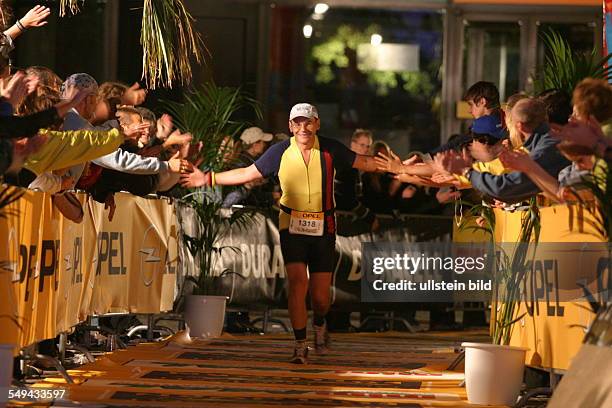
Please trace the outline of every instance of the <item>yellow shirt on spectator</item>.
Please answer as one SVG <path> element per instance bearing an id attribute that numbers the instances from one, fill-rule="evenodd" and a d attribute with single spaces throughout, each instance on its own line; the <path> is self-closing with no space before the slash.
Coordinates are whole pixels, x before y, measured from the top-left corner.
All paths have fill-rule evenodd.
<path id="1" fill-rule="evenodd" d="M 113 152 L 118 149 L 124 140 L 123 134 L 116 129 L 108 131 L 81 130 L 71 131 L 53 131 L 46 129 L 41 129 L 38 134 L 49 136 L 44 145 L 38 151 L 27 158 L 24 167 L 38 175 L 42 174 L 46 172 L 69 167 L 95 159 Z"/>
<path id="2" fill-rule="evenodd" d="M 495 175 L 500 175 L 514 171 L 505 167 L 499 158 L 497 158 L 488 162 L 474 162 L 472 165 L 472 169 L 481 173 L 489 173 Z M 466 189 L 472 187 L 470 182 L 466 176 L 460 175 L 455 175 L 455 177 L 460 183 L 460 189 Z M 522 146 L 515 150 L 524 152 L 529 153 L 527 149 Z"/>
<path id="3" fill-rule="evenodd" d="M 602 131 L 606 138 L 611 139 L 612 139 L 612 119 L 609 119 L 601 124 L 601 127 Z"/>

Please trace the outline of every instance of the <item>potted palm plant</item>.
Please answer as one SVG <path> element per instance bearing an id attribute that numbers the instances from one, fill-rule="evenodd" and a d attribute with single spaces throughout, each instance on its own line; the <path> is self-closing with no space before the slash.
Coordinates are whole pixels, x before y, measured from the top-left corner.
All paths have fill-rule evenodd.
<path id="1" fill-rule="evenodd" d="M 530 200 L 529 209 L 522 215 L 520 236 L 517 243 L 511 247 L 504 246 L 498 248 L 499 254 L 496 265 L 494 298 L 492 302 L 491 327 L 492 343 L 476 343 L 466 342 L 461 344 L 465 351 L 465 380 L 469 403 L 492 405 L 514 405 L 521 389 L 523 378 L 526 348 L 509 346 L 513 327 L 524 315 L 518 315 L 520 289 L 527 271 L 527 262 L 532 249 L 529 244 L 535 239 L 536 244 L 540 233 L 539 212 L 535 197 Z M 479 206 L 478 211 L 485 221 L 484 227 L 470 227 L 473 228 L 483 228 L 493 236 L 494 217 L 491 210 Z M 503 375 L 504 381 L 499 381 L 499 374 Z"/>
<path id="2" fill-rule="evenodd" d="M 181 235 L 187 249 L 197 267 L 195 274 L 186 278 L 194 285 L 193 293 L 185 297 L 185 319 L 192 335 L 198 337 L 213 337 L 221 334 L 224 319 L 226 296 L 215 291 L 215 273 L 218 259 L 222 251 L 237 249 L 230 247 L 220 245 L 223 236 L 234 226 L 243 227 L 249 222 L 251 213 L 243 210 L 234 211 L 229 214 L 223 214 L 219 187 L 205 187 L 183 197 L 180 207 L 187 207 L 189 211 L 179 211 L 179 223 L 183 232 Z M 256 101 L 248 97 L 239 88 L 219 87 L 210 81 L 200 90 L 187 94 L 183 103 L 167 102 L 166 105 L 178 128 L 193 135 L 195 143 L 200 144 L 199 161 L 202 169 L 208 171 L 219 171 L 228 165 L 231 155 L 233 137 L 244 127 L 245 123 L 236 119 L 238 113 L 245 110 L 253 110 L 257 116 L 262 117 Z M 234 273 L 227 270 L 221 274 Z"/>
<path id="3" fill-rule="evenodd" d="M 196 227 L 193 235 L 183 232 L 182 238 L 189 252 L 200 268 L 197 274 L 185 277 L 193 284 L 193 293 L 185 297 L 185 320 L 190 331 L 190 335 L 196 337 L 216 337 L 221 334 L 223 326 L 227 296 L 220 294 L 215 285 L 216 281 L 217 262 L 223 251 L 238 251 L 236 247 L 226 246 L 220 246 L 220 242 L 233 226 L 245 227 L 248 223 L 250 214 L 242 210 L 233 211 L 229 214 L 222 209 L 220 202 L 212 200 L 201 190 L 183 198 L 183 202 L 195 213 Z M 219 273 L 219 278 L 235 272 L 227 269 Z M 185 217 L 180 217 L 180 223 L 185 221 Z"/>

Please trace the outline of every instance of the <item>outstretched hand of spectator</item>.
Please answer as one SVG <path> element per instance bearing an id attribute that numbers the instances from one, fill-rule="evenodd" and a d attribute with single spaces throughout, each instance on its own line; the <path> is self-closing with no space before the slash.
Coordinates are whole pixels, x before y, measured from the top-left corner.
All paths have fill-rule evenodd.
<path id="1" fill-rule="evenodd" d="M 204 186 L 211 185 L 211 172 L 202 172 L 201 170 L 189 163 L 185 172 L 181 172 L 180 183 L 183 187 L 190 188 L 200 187 Z"/>
<path id="2" fill-rule="evenodd" d="M 421 157 L 417 154 L 415 154 L 403 161 L 402 162 L 403 165 L 413 165 L 423 161 L 422 160 Z"/>
<path id="3" fill-rule="evenodd" d="M 189 146 L 187 158 L 197 167 L 198 167 L 204 162 L 204 158 L 200 154 L 204 146 L 203 142 L 201 141 L 193 144 L 190 144 Z"/>
<path id="4" fill-rule="evenodd" d="M 28 93 L 28 82 L 25 73 L 19 71 L 12 76 L 6 85 L 3 85 L 0 90 L 0 95 L 9 103 L 15 108 L 20 105 L 23 100 L 24 100 Z"/>
<path id="5" fill-rule="evenodd" d="M 126 138 L 131 139 L 137 139 L 145 133 L 149 131 L 150 124 L 143 122 L 139 123 L 133 123 L 129 125 L 121 127 Z"/>
<path id="6" fill-rule="evenodd" d="M 182 146 L 186 144 L 190 143 L 193 137 L 190 133 L 182 133 L 177 129 L 169 135 L 166 139 L 163 144 L 164 148 L 168 148 L 171 146 L 178 145 Z"/>
<path id="7" fill-rule="evenodd" d="M 47 24 L 46 18 L 51 14 L 50 8 L 44 6 L 38 5 L 28 11 L 25 16 L 20 19 L 20 22 L 26 29 L 32 27 L 41 27 Z"/>
<path id="8" fill-rule="evenodd" d="M 408 183 L 421 186 L 434 187 L 438 187 L 438 185 L 430 179 L 425 177 L 418 176 L 407 174 L 397 174 L 393 176 L 393 178 L 403 183 Z"/>
<path id="9" fill-rule="evenodd" d="M 461 154 L 455 152 L 451 150 L 436 154 L 431 164 L 435 172 L 442 173 L 461 174 L 466 168 L 470 167 L 472 163 L 472 159 L 466 149 L 464 149 Z"/>
<path id="10" fill-rule="evenodd" d="M 182 173 L 187 170 L 188 166 L 189 163 L 181 158 L 181 153 L 182 152 L 178 151 L 167 161 L 169 168 L 170 172 L 175 173 L 175 174 Z"/>
<path id="11" fill-rule="evenodd" d="M 432 175 L 431 180 L 436 183 L 440 185 L 460 187 L 461 186 L 461 182 L 453 175 L 447 172 L 437 172 Z"/>
<path id="12" fill-rule="evenodd" d="M 531 169 L 534 162 L 526 152 L 514 150 L 504 150 L 499 157 L 500 160 L 505 167 L 510 168 L 516 171 L 527 172 Z"/>
<path id="13" fill-rule="evenodd" d="M 19 167 L 15 169 L 13 165 L 11 165 L 11 170 L 20 170 L 23 163 L 28 156 L 36 152 L 46 143 L 48 139 L 48 135 L 42 135 L 38 134 L 33 137 L 17 139 L 13 145 L 13 163 Z"/>
<path id="14" fill-rule="evenodd" d="M 137 106 L 142 104 L 146 98 L 147 93 L 147 89 L 141 89 L 139 83 L 136 82 L 124 92 L 121 98 L 121 101 L 123 105 Z"/>
<path id="15" fill-rule="evenodd" d="M 589 117 L 588 121 L 581 121 L 573 120 L 564 126 L 551 126 L 551 135 L 562 140 L 558 147 L 560 149 L 571 147 L 573 145 L 586 147 L 592 150 L 595 155 L 602 156 L 609 143 L 602 131 L 600 123 L 593 117 Z"/>
<path id="16" fill-rule="evenodd" d="M 389 154 L 388 156 L 381 152 L 380 151 L 374 159 L 377 165 L 379 171 L 387 172 L 397 174 L 401 173 L 403 165 L 400 159 L 393 151 L 389 150 Z"/>

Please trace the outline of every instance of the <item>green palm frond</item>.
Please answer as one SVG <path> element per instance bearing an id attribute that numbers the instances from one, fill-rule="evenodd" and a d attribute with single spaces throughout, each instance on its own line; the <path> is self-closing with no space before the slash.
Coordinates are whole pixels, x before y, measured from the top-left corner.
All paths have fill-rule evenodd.
<path id="1" fill-rule="evenodd" d="M 493 209 L 489 206 L 481 204 L 474 204 L 460 199 L 460 204 L 469 207 L 466 219 L 465 217 L 459 226 L 459 230 L 478 231 L 482 231 L 490 235 L 491 240 L 494 240 L 495 220 L 495 215 Z M 472 220 L 478 217 L 482 217 L 484 220 L 484 226 L 478 226 L 470 225 Z"/>
<path id="2" fill-rule="evenodd" d="M 580 203 L 584 205 L 596 221 L 591 224 L 602 237 L 606 237 L 610 241 L 612 234 L 612 166 L 606 164 L 605 171 L 600 174 L 591 173 L 587 177 L 583 177 L 581 181 L 577 186 L 589 189 L 592 193 L 596 201 L 596 206 L 589 205 L 576 194 Z"/>
<path id="3" fill-rule="evenodd" d="M 496 278 L 497 304 L 499 308 L 496 312 L 492 336 L 494 344 L 509 345 L 514 324 L 525 315 L 516 316 L 520 303 L 519 299 L 520 289 L 528 271 L 529 255 L 535 256 L 534 248 L 530 243 L 538 243 L 541 229 L 540 214 L 537 204 L 536 197 L 531 197 L 528 210 L 521 215 L 521 227 L 517 243 L 511 247 L 511 255 L 510 257 L 502 246 L 500 251 L 501 255 L 498 265 L 498 270 Z"/>
<path id="4" fill-rule="evenodd" d="M 143 50 L 143 68 L 142 75 L 149 88 L 154 89 L 158 86 L 171 88 L 176 81 L 185 86 L 192 80 L 191 56 L 198 63 L 203 62 L 203 52 L 205 48 L 200 34 L 192 26 L 194 19 L 186 9 L 182 0 L 144 0 L 141 34 L 140 40 Z"/>
<path id="5" fill-rule="evenodd" d="M 251 109 L 259 119 L 262 115 L 258 102 L 254 99 L 247 96 L 240 88 L 224 87 L 218 87 L 214 82 L 207 82 L 201 89 L 186 95 L 183 103 L 167 101 L 163 103 L 172 116 L 177 127 L 184 132 L 192 133 L 195 142 L 203 142 L 203 148 L 201 154 L 203 161 L 202 166 L 207 169 L 218 171 L 224 167 L 224 149 L 232 149 L 224 141 L 227 135 L 233 138 L 246 126 L 245 122 L 237 120 L 237 115 Z"/>
<path id="6" fill-rule="evenodd" d="M 602 58 L 594 48 L 590 54 L 585 54 L 574 51 L 568 42 L 558 33 L 551 29 L 542 35 L 542 39 L 545 47 L 548 51 L 545 58 L 544 66 L 535 81 L 536 89 L 539 92 L 549 89 L 556 89 L 565 91 L 568 95 L 572 95 L 574 89 L 579 82 L 586 78 L 599 78 L 609 80 L 612 78 L 612 66 L 606 66 L 608 60 L 612 57 L 612 53 Z"/>
<path id="7" fill-rule="evenodd" d="M 208 52 L 202 40 L 200 33 L 192 27 L 194 19 L 185 7 L 183 0 L 144 0 L 140 42 L 143 50 L 142 71 L 142 77 L 150 89 L 155 89 L 159 86 L 170 88 L 177 82 L 181 85 L 186 85 L 190 83 L 193 76 L 191 64 L 193 58 L 198 65 L 204 61 L 204 51 Z M 60 16 L 65 16 L 68 11 L 73 14 L 79 13 L 80 9 L 79 4 L 83 4 L 85 0 L 60 0 Z"/>
<path id="8" fill-rule="evenodd" d="M 8 216 L 17 215 L 18 211 L 15 209 L 6 208 L 23 196 L 24 190 L 15 187 L 7 186 L 2 186 L 0 190 L 0 218 L 7 218 Z"/>
<path id="9" fill-rule="evenodd" d="M 68 13 L 65 12 L 69 11 L 72 15 L 77 14 L 80 10 L 80 9 L 79 3 L 84 3 L 84 0 L 60 0 L 60 16 L 63 17 Z"/>

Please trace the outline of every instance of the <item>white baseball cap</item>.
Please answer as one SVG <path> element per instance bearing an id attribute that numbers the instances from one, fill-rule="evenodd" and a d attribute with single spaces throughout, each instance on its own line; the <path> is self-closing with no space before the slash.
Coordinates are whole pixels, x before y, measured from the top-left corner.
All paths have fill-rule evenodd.
<path id="1" fill-rule="evenodd" d="M 253 144 L 261 140 L 268 142 L 273 139 L 273 134 L 269 133 L 264 133 L 262 129 L 258 127 L 251 127 L 244 130 L 241 135 L 240 138 L 244 143 L 249 144 Z"/>
<path id="2" fill-rule="evenodd" d="M 307 103 L 298 103 L 292 107 L 291 112 L 290 110 L 289 120 L 293 120 L 293 119 L 298 117 L 315 118 L 319 118 L 318 112 L 315 106 Z"/>

